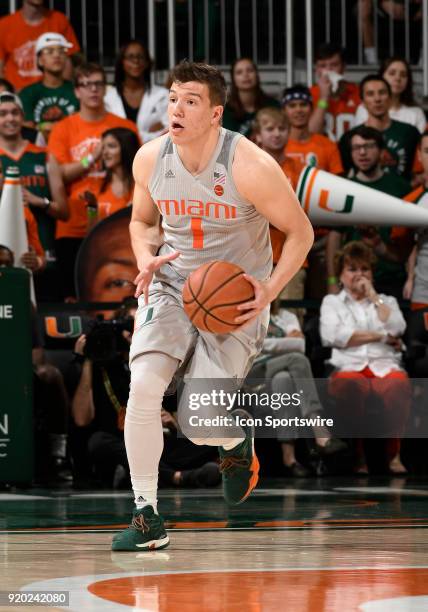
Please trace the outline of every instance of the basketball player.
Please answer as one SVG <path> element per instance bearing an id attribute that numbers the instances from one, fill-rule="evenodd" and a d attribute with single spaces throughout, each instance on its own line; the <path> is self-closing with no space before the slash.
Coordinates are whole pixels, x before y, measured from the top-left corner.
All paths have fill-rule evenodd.
<path id="1" fill-rule="evenodd" d="M 162 450 L 161 402 L 164 394 L 179 367 L 186 363 L 184 379 L 243 379 L 261 348 L 268 324 L 270 304 L 301 266 L 313 241 L 312 228 L 277 162 L 244 137 L 220 127 L 227 92 L 224 78 L 218 70 L 208 65 L 183 62 L 173 69 L 169 103 L 169 133 L 145 144 L 137 154 L 134 162 L 135 190 L 130 232 L 139 271 L 136 281 L 136 296 L 140 298 L 130 355 L 131 383 L 125 423 L 125 441 L 136 505 L 131 525 L 113 538 L 112 550 L 144 550 L 164 548 L 170 542 L 157 511 L 158 465 Z M 200 331 L 191 324 L 182 307 L 181 290 L 188 275 L 201 265 L 216 258 L 241 265 L 254 288 L 255 298 L 241 306 L 242 313 L 234 320 L 241 326 L 235 331 L 222 336 Z M 236 426 L 234 437 L 217 438 L 207 429 L 188 436 L 195 443 L 219 446 L 225 499 L 230 504 L 237 504 L 245 500 L 257 483 L 259 467 L 251 432 Z M 282 254 L 272 275 L 272 255 L 269 237 L 269 221 L 287 235 Z"/>

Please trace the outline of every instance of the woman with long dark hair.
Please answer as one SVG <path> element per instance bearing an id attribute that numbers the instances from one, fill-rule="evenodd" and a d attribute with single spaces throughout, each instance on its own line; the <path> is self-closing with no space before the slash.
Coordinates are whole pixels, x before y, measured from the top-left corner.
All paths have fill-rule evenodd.
<path id="1" fill-rule="evenodd" d="M 399 56 L 393 56 L 384 60 L 380 68 L 379 74 L 388 82 L 391 88 L 392 98 L 392 102 L 389 114 L 392 119 L 413 125 L 423 134 L 427 125 L 427 120 L 423 110 L 417 104 L 414 97 L 413 88 L 413 79 L 410 65 L 405 59 Z M 361 104 L 357 110 L 355 117 L 355 126 L 365 122 L 368 116 L 366 108 Z"/>
<path id="2" fill-rule="evenodd" d="M 137 40 L 131 40 L 122 46 L 115 66 L 115 86 L 109 86 L 104 99 L 106 110 L 122 117 L 130 119 L 136 123 L 143 143 L 148 141 L 162 134 L 168 127 L 167 107 L 168 103 L 168 91 L 163 87 L 151 84 L 151 71 L 153 63 L 145 46 Z"/>
<path id="3" fill-rule="evenodd" d="M 239 58 L 232 63 L 231 70 L 231 86 L 227 104 L 226 104 L 223 117 L 223 126 L 228 129 L 241 133 L 247 136 L 251 135 L 252 127 L 252 123 L 258 110 L 265 107 L 280 107 L 279 102 L 265 93 L 260 86 L 260 80 L 258 70 L 256 64 L 250 58 Z"/>
<path id="4" fill-rule="evenodd" d="M 102 136 L 102 160 L 105 171 L 105 176 L 97 192 L 84 192 L 88 207 L 88 229 L 102 219 L 125 207 L 131 203 L 134 184 L 132 169 L 133 160 L 140 146 L 137 135 L 132 131 L 126 128 L 113 128 L 104 132 Z"/>

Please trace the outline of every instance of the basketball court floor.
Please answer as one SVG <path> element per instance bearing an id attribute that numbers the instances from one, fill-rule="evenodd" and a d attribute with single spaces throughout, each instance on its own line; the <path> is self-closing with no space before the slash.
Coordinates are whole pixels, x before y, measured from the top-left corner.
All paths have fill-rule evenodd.
<path id="1" fill-rule="evenodd" d="M 125 526 L 134 504 L 129 492 L 42 490 L 0 492 L 0 589 L 3 593 L 0 610 L 29 609 L 18 605 L 6 606 L 6 591 L 67 591 L 70 603 L 51 607 L 44 605 L 37 609 L 87 611 L 143 610 L 150 612 L 288 611 L 369 612 L 428 611 L 428 481 L 414 478 L 329 478 L 323 479 L 264 481 L 243 505 L 230 509 L 224 503 L 220 490 L 163 490 L 160 494 L 160 511 L 167 517 L 171 546 L 165 550 L 145 553 L 111 553 L 110 544 L 112 533 Z"/>

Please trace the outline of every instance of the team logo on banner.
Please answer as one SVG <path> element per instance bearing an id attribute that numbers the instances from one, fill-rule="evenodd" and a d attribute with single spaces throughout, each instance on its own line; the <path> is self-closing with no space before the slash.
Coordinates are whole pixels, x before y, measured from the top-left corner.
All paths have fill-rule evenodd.
<path id="1" fill-rule="evenodd" d="M 80 316 L 68 316 L 68 328 L 61 331 L 59 331 L 58 326 L 58 321 L 57 317 L 53 316 L 46 316 L 45 319 L 45 325 L 46 335 L 53 338 L 68 338 L 79 337 L 82 333 L 82 324 Z"/>

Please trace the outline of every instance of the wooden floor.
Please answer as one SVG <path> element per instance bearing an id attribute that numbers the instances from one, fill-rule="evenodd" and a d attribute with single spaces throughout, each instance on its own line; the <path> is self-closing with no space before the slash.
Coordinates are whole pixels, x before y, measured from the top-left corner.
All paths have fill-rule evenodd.
<path id="1" fill-rule="evenodd" d="M 367 612 L 428 611 L 428 483 L 422 480 L 382 479 L 330 479 L 263 482 L 246 504 L 229 510 L 222 500 L 221 491 L 162 491 L 159 509 L 168 520 L 170 547 L 162 551 L 145 553 L 111 553 L 110 543 L 113 533 L 128 521 L 133 501 L 128 493 L 31 490 L 27 491 L 0 493 L 0 590 L 69 591 L 70 606 L 37 609 L 95 610 L 106 611 L 126 610 L 202 612 L 233 611 L 348 612 L 360 610 Z M 0 606 L 1 611 L 12 607 Z"/>

